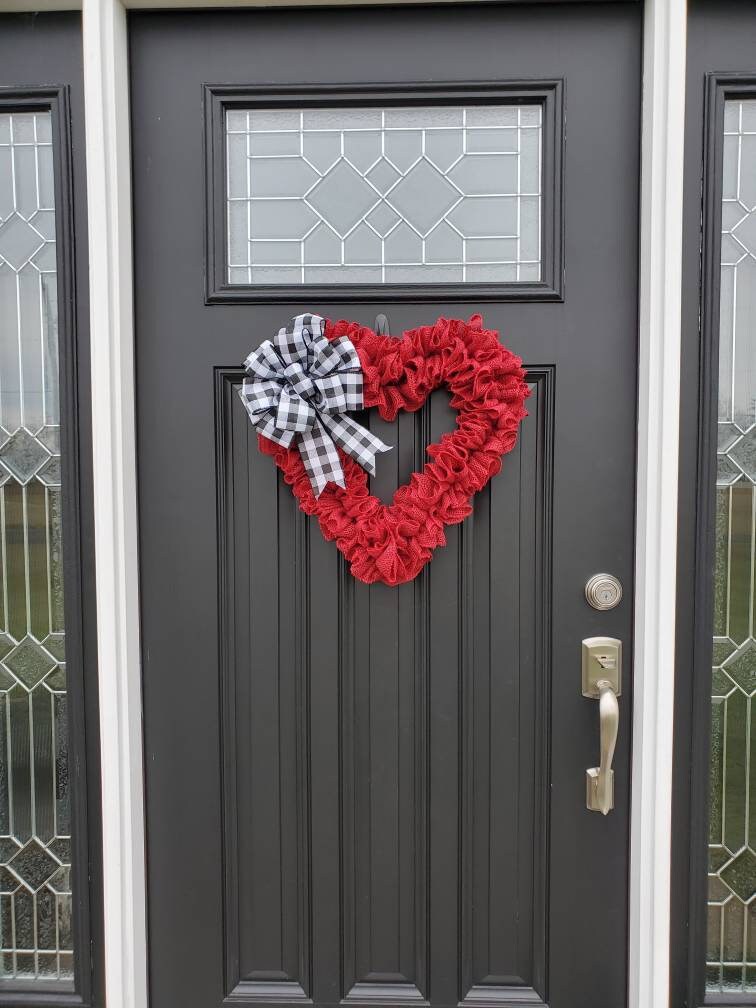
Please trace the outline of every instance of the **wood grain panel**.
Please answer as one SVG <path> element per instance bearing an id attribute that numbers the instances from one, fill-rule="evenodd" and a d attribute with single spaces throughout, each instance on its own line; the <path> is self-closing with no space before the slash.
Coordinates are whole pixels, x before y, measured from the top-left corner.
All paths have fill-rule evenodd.
<path id="1" fill-rule="evenodd" d="M 308 690 L 307 657 L 306 524 L 287 487 L 280 485 L 275 468 L 256 450 L 256 437 L 237 394 L 241 372 L 218 372 L 220 488 L 219 534 L 222 546 L 221 599 L 226 633 L 221 634 L 223 707 L 222 740 L 224 776 L 224 852 L 227 995 L 235 1000 L 306 999 L 310 966 L 309 855 Z"/>
<path id="2" fill-rule="evenodd" d="M 547 847 L 549 646 L 547 635 L 550 579 L 544 566 L 550 514 L 549 459 L 552 371 L 530 370 L 529 421 L 523 425 L 516 450 L 505 460 L 506 471 L 476 498 L 473 520 L 464 525 L 461 555 L 464 605 L 462 616 L 462 689 L 460 782 L 461 999 L 473 1003 L 540 1002 L 546 983 L 546 867 Z"/>
<path id="3" fill-rule="evenodd" d="M 428 608 L 425 576 L 397 588 L 360 584 L 345 573 L 344 609 L 342 613 L 342 802 L 343 994 L 348 1001 L 423 1002 L 427 996 L 427 872 L 428 868 L 427 779 Z M 370 490 L 386 502 L 391 500 L 395 488 L 423 465 L 431 405 L 429 401 L 417 414 L 403 413 L 390 425 L 373 413 L 363 415 L 362 420 L 394 450 L 381 458 Z"/>

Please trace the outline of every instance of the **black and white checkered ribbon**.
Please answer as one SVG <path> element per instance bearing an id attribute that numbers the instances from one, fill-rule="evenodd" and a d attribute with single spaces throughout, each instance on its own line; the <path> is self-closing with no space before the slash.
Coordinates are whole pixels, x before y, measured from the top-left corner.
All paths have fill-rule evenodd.
<path id="1" fill-rule="evenodd" d="M 253 424 L 262 435 L 287 448 L 296 441 L 316 498 L 330 481 L 345 488 L 345 480 L 336 444 L 371 474 L 375 476 L 375 454 L 391 449 L 344 413 L 363 408 L 363 380 L 359 359 L 353 343 L 345 335 L 331 342 L 324 336 L 324 321 L 320 316 L 306 314 L 297 316 L 271 340 L 267 340 L 247 357 L 245 364 L 248 373 L 239 394 Z"/>

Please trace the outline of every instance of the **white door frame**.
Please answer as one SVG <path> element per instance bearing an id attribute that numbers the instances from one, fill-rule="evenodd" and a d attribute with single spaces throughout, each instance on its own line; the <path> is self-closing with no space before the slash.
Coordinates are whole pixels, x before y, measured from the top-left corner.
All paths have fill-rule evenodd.
<path id="1" fill-rule="evenodd" d="M 126 8 L 257 6 L 242 0 L 83 0 L 84 74 L 89 231 L 91 354 L 96 577 L 102 789 L 106 996 L 108 1008 L 148 1008 L 136 480 L 131 179 Z M 686 0 L 645 0 L 644 21 L 640 259 L 638 446 L 635 640 L 630 887 L 629 1008 L 667 1008 L 669 995 L 671 813 L 677 493 L 680 381 L 683 142 L 686 24 Z M 19 0 L 2 4 L 4 9 L 72 9 L 71 0 Z"/>

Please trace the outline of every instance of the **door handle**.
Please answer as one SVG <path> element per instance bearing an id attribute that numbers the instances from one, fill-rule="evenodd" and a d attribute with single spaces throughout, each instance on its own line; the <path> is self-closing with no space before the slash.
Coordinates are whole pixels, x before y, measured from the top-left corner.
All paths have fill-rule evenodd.
<path id="1" fill-rule="evenodd" d="M 614 807 L 614 774 L 612 764 L 619 726 L 619 707 L 616 693 L 607 680 L 600 680 L 597 684 L 599 691 L 600 748 L 600 765 L 586 770 L 586 802 L 588 810 L 599 811 L 605 815 Z"/>
<path id="2" fill-rule="evenodd" d="M 601 812 L 605 816 L 614 806 L 614 773 L 612 765 L 619 730 L 619 710 L 618 697 L 621 693 L 621 641 L 613 638 L 597 637 L 582 640 L 582 690 L 584 697 L 599 700 L 600 761 L 599 766 L 586 769 L 586 805 L 589 810 Z"/>

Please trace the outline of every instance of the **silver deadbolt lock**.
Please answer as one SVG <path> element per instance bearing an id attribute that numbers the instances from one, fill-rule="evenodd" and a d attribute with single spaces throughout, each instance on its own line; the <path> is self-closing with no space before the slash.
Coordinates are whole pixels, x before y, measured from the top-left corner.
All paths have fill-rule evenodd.
<path id="1" fill-rule="evenodd" d="M 582 643 L 582 694 L 587 698 L 599 700 L 600 742 L 600 766 L 586 769 L 586 805 L 589 810 L 600 812 L 605 815 L 614 807 L 614 773 L 612 766 L 619 726 L 619 707 L 617 698 L 621 693 L 622 644 L 620 640 L 608 637 L 585 638 Z"/>
<path id="2" fill-rule="evenodd" d="M 620 580 L 613 575 L 605 573 L 600 573 L 592 576 L 585 585 L 585 599 L 595 610 L 608 610 L 617 606 L 622 598 L 622 586 Z"/>

